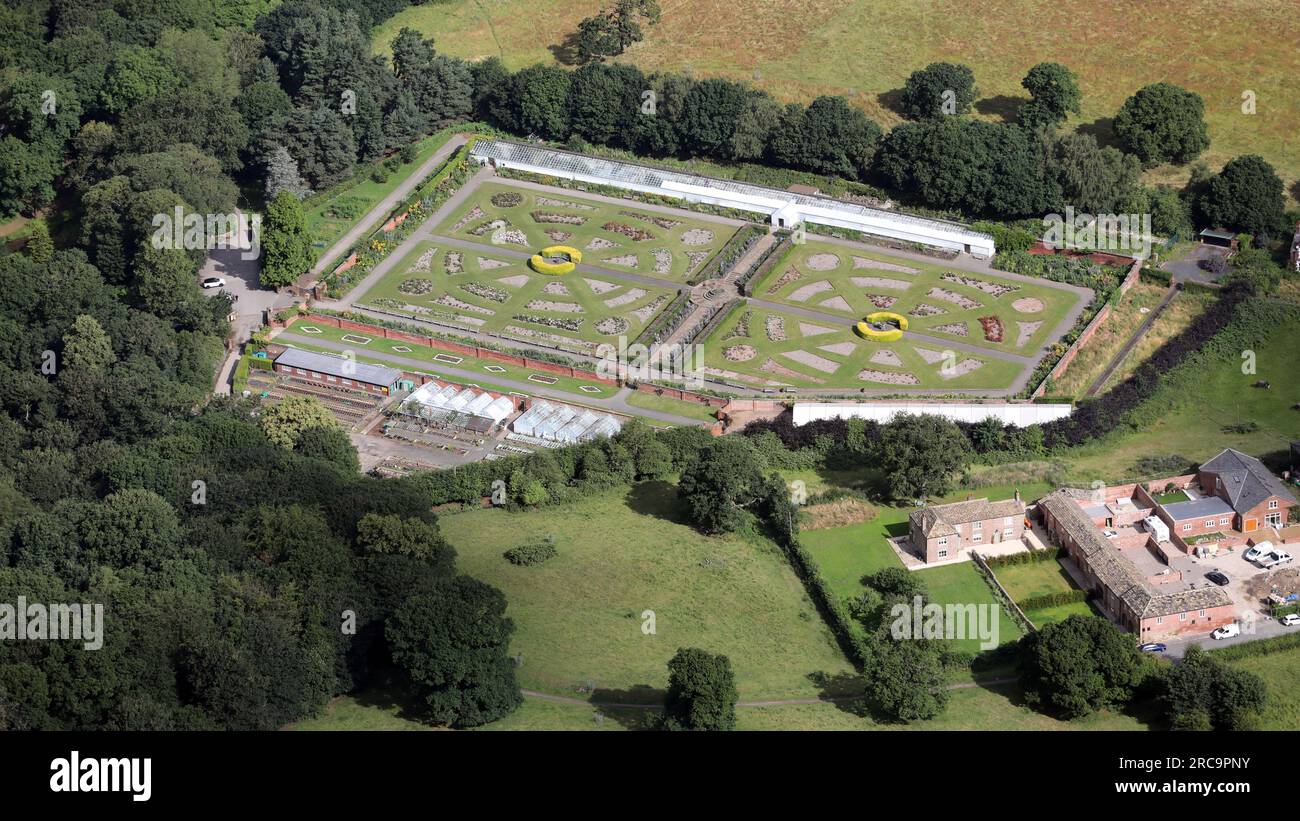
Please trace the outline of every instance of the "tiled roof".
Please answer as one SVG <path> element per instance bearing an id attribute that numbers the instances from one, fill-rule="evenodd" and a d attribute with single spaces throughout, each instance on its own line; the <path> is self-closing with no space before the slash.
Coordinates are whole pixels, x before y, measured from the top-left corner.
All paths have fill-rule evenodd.
<path id="1" fill-rule="evenodd" d="M 1024 503 L 1014 499 L 992 502 L 985 498 L 948 504 L 930 506 L 913 512 L 910 517 L 913 529 L 926 538 L 952 535 L 956 533 L 954 525 L 1010 516 L 1019 517 L 1024 515 Z"/>
<path id="2" fill-rule="evenodd" d="M 1272 496 L 1280 496 L 1286 500 L 1293 500 L 1285 484 L 1257 459 L 1228 447 L 1212 459 L 1201 466 L 1201 471 L 1216 475 L 1222 487 L 1215 487 L 1215 493 L 1222 492 L 1233 509 L 1239 513 L 1245 513 Z"/>
<path id="3" fill-rule="evenodd" d="M 1139 618 L 1153 617 L 1230 604 L 1230 598 L 1218 587 L 1188 590 L 1175 593 L 1157 593 L 1149 587 L 1135 565 L 1117 549 L 1093 524 L 1068 490 L 1060 490 L 1049 495 L 1039 502 L 1067 531 L 1078 544 L 1086 563 L 1093 573 L 1111 593 L 1127 604 Z"/>

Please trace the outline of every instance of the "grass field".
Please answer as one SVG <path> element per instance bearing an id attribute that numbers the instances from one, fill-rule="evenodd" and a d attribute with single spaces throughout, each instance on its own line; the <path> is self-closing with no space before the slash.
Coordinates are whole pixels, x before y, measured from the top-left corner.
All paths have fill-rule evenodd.
<path id="1" fill-rule="evenodd" d="M 1259 675 L 1265 682 L 1268 690 L 1268 698 L 1260 719 L 1260 729 L 1277 730 L 1300 730 L 1300 690 L 1295 686 L 1300 677 L 1300 649 L 1290 649 L 1263 656 L 1242 659 L 1229 662 L 1231 666 Z"/>
<path id="2" fill-rule="evenodd" d="M 1300 412 L 1291 408 L 1300 398 L 1300 368 L 1295 367 L 1297 341 L 1300 337 L 1300 322 L 1279 327 L 1266 344 L 1255 350 L 1256 374 L 1242 374 L 1240 361 L 1229 361 L 1204 372 L 1193 393 L 1189 393 L 1178 407 L 1155 417 L 1140 431 L 1117 433 L 1095 443 L 1072 451 L 1068 463 L 1070 481 L 1087 482 L 1098 478 L 1108 482 L 1137 476 L 1136 462 L 1140 457 L 1177 454 L 1200 463 L 1228 446 L 1258 456 L 1288 450 L 1289 442 L 1300 438 Z M 1257 431 L 1235 434 L 1224 427 L 1249 422 L 1259 425 Z M 1269 379 L 1272 388 L 1266 390 L 1250 387 L 1258 379 Z"/>
<path id="3" fill-rule="evenodd" d="M 1092 337 L 1080 350 L 1060 378 L 1050 383 L 1047 389 L 1048 395 L 1080 398 L 1101 374 L 1121 348 L 1133 335 L 1146 317 L 1141 309 L 1154 310 L 1166 291 L 1162 286 L 1141 282 L 1128 291 L 1120 301 L 1114 305 L 1111 312 Z M 1136 352 L 1131 352 L 1125 362 L 1138 363 Z M 1175 308 L 1172 303 L 1167 309 L 1171 311 Z"/>
<path id="4" fill-rule="evenodd" d="M 440 234 L 534 253 L 547 246 L 562 244 L 581 250 L 584 264 L 682 282 L 699 269 L 736 231 L 730 224 L 700 219 L 677 209 L 670 214 L 647 210 L 632 201 L 614 204 L 569 193 L 545 194 L 499 181 L 481 185 L 467 203 L 453 213 L 437 228 Z"/>
<path id="5" fill-rule="evenodd" d="M 386 171 L 385 182 L 378 182 L 368 174 L 345 182 L 328 191 L 327 195 L 306 211 L 307 232 L 311 236 L 313 253 L 318 258 L 378 203 L 406 179 L 455 133 L 449 129 L 425 138 L 416 144 L 416 154 L 412 162 L 399 164 L 394 171 Z M 377 227 L 377 222 L 368 228 Z"/>
<path id="6" fill-rule="evenodd" d="M 545 378 L 546 382 L 535 382 L 540 386 L 588 398 L 608 398 L 618 392 L 616 387 L 592 380 L 585 380 L 527 368 L 493 360 L 483 359 L 378 336 L 370 336 L 302 320 L 289 328 L 289 332 L 302 337 L 348 345 L 359 360 L 394 367 L 391 361 L 367 357 L 366 353 L 384 353 L 420 362 L 428 366 L 424 371 L 436 376 L 446 372 L 439 367 L 482 373 L 482 379 L 475 378 L 474 383 L 484 388 L 491 388 L 494 377 L 532 383 L 530 376 Z M 338 353 L 338 348 L 295 341 L 288 344 L 307 349 Z M 464 377 L 446 376 L 447 381 L 465 383 Z M 501 388 L 505 392 L 527 392 L 512 388 Z"/>
<path id="7" fill-rule="evenodd" d="M 1104 391 L 1128 379 L 1137 369 L 1144 362 L 1162 346 L 1183 331 L 1212 304 L 1216 297 L 1202 291 L 1180 291 L 1144 335 L 1102 388 Z"/>
<path id="8" fill-rule="evenodd" d="M 809 676 L 819 673 L 837 675 L 852 672 L 779 549 L 770 542 L 733 537 L 704 538 L 682 521 L 673 487 L 658 482 L 610 491 L 563 507 L 518 513 L 490 510 L 456 513 L 439 519 L 444 534 L 457 551 L 460 570 L 504 590 L 517 628 L 510 652 L 524 656 L 519 678 L 523 687 L 571 696 L 583 682 L 594 682 L 597 699 L 627 702 L 660 701 L 667 682 L 666 664 L 679 647 L 696 646 L 730 657 L 741 699 L 807 698 L 820 692 Z M 504 560 L 502 552 L 531 537 L 553 533 L 560 555 L 538 567 L 517 567 Z M 657 633 L 642 634 L 643 611 L 654 610 Z"/>
<path id="9" fill-rule="evenodd" d="M 576 272 L 556 278 L 529 270 L 526 261 L 486 251 L 479 253 L 444 247 L 441 243 L 424 241 L 412 244 L 391 270 L 367 291 L 358 304 L 404 316 L 429 319 L 475 332 L 485 332 L 590 355 L 602 341 L 616 344 L 619 336 L 633 337 L 676 297 L 673 289 L 645 284 L 632 285 L 617 283 Z"/>
<path id="10" fill-rule="evenodd" d="M 1028 68 L 1041 61 L 1059 61 L 1079 74 L 1083 109 L 1066 124 L 1110 140 L 1112 118 L 1124 100 L 1141 86 L 1158 81 L 1177 83 L 1204 97 L 1211 147 L 1202 157 L 1215 166 L 1239 154 L 1258 153 L 1277 166 L 1289 187 L 1300 174 L 1300 107 L 1291 104 L 1290 79 L 1300 73 L 1300 51 L 1275 23 L 1288 6 L 1276 0 L 1201 0 L 1144 6 L 1140 14 L 1118 0 L 1068 0 L 1048 6 L 1029 0 L 988 0 L 975 15 L 962 0 L 899 3 L 888 0 L 807 0 L 795 12 L 782 0 L 699 1 L 664 5 L 662 21 L 621 58 L 646 70 L 675 70 L 751 81 L 782 99 L 807 102 L 821 93 L 844 94 L 885 126 L 900 120 L 888 106 L 911 72 L 937 60 L 962 62 L 973 68 L 979 90 L 976 115 L 994 120 L 1012 115 L 1027 96 L 1020 83 Z M 437 38 L 438 50 L 466 58 L 500 57 L 513 69 L 540 62 L 551 64 L 566 53 L 559 43 L 602 4 L 596 0 L 460 0 L 410 7 L 378 27 L 371 41 L 376 52 L 387 52 L 392 38 L 405 25 Z M 1185 181 L 1190 169 L 1161 167 L 1148 174 L 1153 181 Z M 1254 92 L 1255 114 L 1243 113 L 1243 94 Z M 1128 58 L 1136 45 L 1144 56 L 1139 61 Z M 864 34 L 870 33 L 871 47 L 863 48 Z"/>

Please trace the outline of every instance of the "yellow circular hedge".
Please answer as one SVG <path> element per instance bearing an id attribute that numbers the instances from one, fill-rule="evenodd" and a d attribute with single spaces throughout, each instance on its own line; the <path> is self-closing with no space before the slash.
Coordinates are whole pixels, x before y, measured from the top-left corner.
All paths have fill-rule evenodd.
<path id="1" fill-rule="evenodd" d="M 578 249 L 568 246 L 557 245 L 544 248 L 541 253 L 531 256 L 529 264 L 534 270 L 540 273 L 552 275 L 560 275 L 572 272 L 581 261 L 582 255 Z M 552 262 L 551 258 L 563 258 L 558 262 Z"/>
<path id="2" fill-rule="evenodd" d="M 864 320 L 855 324 L 855 331 L 860 337 L 873 341 L 886 342 L 899 340 L 908 326 L 908 319 L 900 314 L 888 311 L 879 311 L 866 316 Z M 880 330 L 874 327 L 874 324 L 887 321 L 894 323 L 898 326 L 887 330 Z"/>

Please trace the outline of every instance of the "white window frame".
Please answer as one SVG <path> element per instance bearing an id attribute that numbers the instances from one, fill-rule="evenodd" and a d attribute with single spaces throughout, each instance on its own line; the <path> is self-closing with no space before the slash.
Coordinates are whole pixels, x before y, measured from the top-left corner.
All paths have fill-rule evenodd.
<path id="1" fill-rule="evenodd" d="M 946 537 L 939 537 L 936 543 L 940 546 L 946 546 L 948 542 L 948 538 Z"/>
<path id="2" fill-rule="evenodd" d="M 1275 510 L 1279 508 L 1279 503 L 1277 499 L 1269 500 L 1268 507 L 1269 510 Z"/>
<path id="3" fill-rule="evenodd" d="M 937 551 L 937 558 L 940 559 L 946 558 L 948 556 L 948 552 L 945 548 Z"/>

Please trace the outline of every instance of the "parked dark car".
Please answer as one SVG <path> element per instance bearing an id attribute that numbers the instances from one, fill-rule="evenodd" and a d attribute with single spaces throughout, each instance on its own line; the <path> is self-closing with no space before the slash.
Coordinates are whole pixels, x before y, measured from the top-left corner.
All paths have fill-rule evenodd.
<path id="1" fill-rule="evenodd" d="M 1206 578 L 1217 585 L 1222 586 L 1229 584 L 1229 577 L 1221 571 L 1215 570 L 1206 574 Z"/>
<path id="2" fill-rule="evenodd" d="M 1147 643 L 1140 645 L 1138 649 L 1142 652 L 1153 653 L 1162 653 L 1167 651 L 1167 646 L 1163 643 Z"/>

